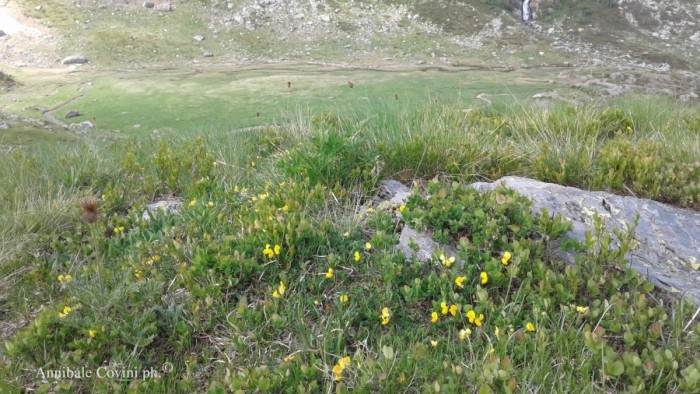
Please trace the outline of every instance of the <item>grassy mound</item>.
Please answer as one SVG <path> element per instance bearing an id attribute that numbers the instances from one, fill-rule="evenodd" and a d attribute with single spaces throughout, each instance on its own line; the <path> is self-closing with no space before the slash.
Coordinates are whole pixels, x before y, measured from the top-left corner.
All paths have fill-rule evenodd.
<path id="1" fill-rule="evenodd" d="M 700 170 L 691 159 L 697 155 L 698 112 L 665 101 L 637 100 L 586 107 L 563 106 L 547 109 L 500 107 L 469 112 L 432 105 L 419 110 L 323 113 L 274 129 L 157 139 L 137 139 L 34 146 L 1 158 L 0 317 L 6 342 L 0 353 L 0 375 L 8 388 L 61 392 L 223 392 L 412 391 L 459 392 L 570 391 L 691 392 L 700 388 L 699 335 L 691 306 L 657 293 L 641 276 L 625 269 L 624 253 L 631 245 L 632 232 L 612 236 L 600 226 L 584 245 L 569 245 L 584 252 L 575 266 L 565 266 L 552 255 L 549 245 L 569 229 L 566 220 L 546 215 L 529 216 L 531 201 L 503 188 L 482 195 L 464 185 L 473 180 L 516 173 L 577 186 L 640 194 L 697 209 Z M 394 249 L 401 225 L 432 229 L 436 239 L 457 248 L 455 257 L 438 251 L 428 264 L 408 260 Z M 426 179 L 405 206 L 371 205 L 374 188 L 381 178 Z M 145 203 L 173 195 L 184 200 L 179 214 L 140 219 Z M 83 379 L 64 378 L 67 371 L 94 371 Z M 613 236 L 618 238 L 620 249 L 607 250 Z M 650 117 L 649 107 L 668 109 Z"/>

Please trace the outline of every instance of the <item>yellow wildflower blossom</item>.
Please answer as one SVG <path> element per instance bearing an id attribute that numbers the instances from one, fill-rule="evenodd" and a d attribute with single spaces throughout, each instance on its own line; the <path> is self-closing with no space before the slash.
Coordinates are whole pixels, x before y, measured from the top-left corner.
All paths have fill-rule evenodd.
<path id="1" fill-rule="evenodd" d="M 214 205 L 215 204 L 211 201 L 210 200 L 207 204 L 208 207 L 213 207 Z"/>
<path id="2" fill-rule="evenodd" d="M 337 364 L 333 367 L 334 380 L 339 381 L 342 379 L 342 373 L 345 368 L 350 365 L 351 361 L 351 357 L 345 357 L 343 358 L 338 360 Z"/>
<path id="3" fill-rule="evenodd" d="M 403 212 L 405 210 L 406 206 L 404 205 L 400 205 L 399 208 L 398 208 L 400 212 Z"/>
<path id="4" fill-rule="evenodd" d="M 289 362 L 294 360 L 295 359 L 295 355 L 290 355 L 283 358 L 284 363 L 285 362 Z"/>
<path id="5" fill-rule="evenodd" d="M 97 332 L 96 331 L 91 329 L 90 331 L 89 329 L 89 333 L 88 333 L 91 338 L 95 338 L 97 334 Z"/>
<path id="6" fill-rule="evenodd" d="M 586 306 L 577 306 L 576 308 L 577 312 L 582 313 L 582 314 L 587 312 L 588 311 L 588 307 Z"/>
<path id="7" fill-rule="evenodd" d="M 65 274 L 67 275 L 59 275 L 57 279 L 58 279 L 58 281 L 62 283 L 62 282 L 66 282 L 66 283 L 71 281 L 72 280 L 72 276 L 69 274 Z"/>
<path id="8" fill-rule="evenodd" d="M 330 279 L 333 278 L 334 274 L 334 270 L 332 268 L 328 268 L 328 270 L 325 275 L 325 277 Z"/>
<path id="9" fill-rule="evenodd" d="M 479 314 L 479 316 L 477 316 L 475 312 L 471 310 L 467 312 L 467 317 L 470 323 L 474 324 L 478 327 L 480 327 L 484 318 L 484 314 Z"/>
<path id="10" fill-rule="evenodd" d="M 487 273 L 485 272 L 481 272 L 480 274 L 481 280 L 481 284 L 483 285 L 488 283 L 489 278 Z"/>
<path id="11" fill-rule="evenodd" d="M 354 260 L 357 262 L 361 261 L 360 260 L 360 253 L 357 251 L 355 251 L 354 254 Z"/>
<path id="12" fill-rule="evenodd" d="M 266 244 L 265 249 L 264 247 L 263 253 L 264 255 L 271 259 L 272 258 L 274 257 L 274 251 L 271 249 L 270 244 Z"/>
<path id="13" fill-rule="evenodd" d="M 382 325 L 386 325 L 389 323 L 391 315 L 391 313 L 388 307 L 385 307 L 382 309 L 381 316 Z"/>
<path id="14" fill-rule="evenodd" d="M 458 309 L 457 305 L 454 305 L 454 304 L 450 306 L 449 311 L 452 316 L 456 316 Z"/>
<path id="15" fill-rule="evenodd" d="M 365 249 L 366 251 L 370 251 L 372 248 L 371 242 L 370 244 L 368 241 L 365 245 Z"/>
<path id="16" fill-rule="evenodd" d="M 440 260 L 444 266 L 448 267 L 448 268 L 454 263 L 455 259 L 455 257 L 453 256 L 448 258 L 445 256 L 441 254 L 440 256 Z"/>
<path id="17" fill-rule="evenodd" d="M 501 260 L 502 264 L 505 266 L 507 266 L 512 256 L 510 252 L 506 251 L 503 256 Z"/>
<path id="18" fill-rule="evenodd" d="M 438 341 L 436 340 L 430 340 L 431 346 L 433 347 L 437 347 L 438 343 Z"/>
<path id="19" fill-rule="evenodd" d="M 66 306 L 65 308 L 64 306 L 63 312 L 59 312 L 59 318 L 65 318 L 72 310 L 72 308 L 68 306 Z"/>
<path id="20" fill-rule="evenodd" d="M 536 329 L 533 323 L 529 322 L 526 325 L 526 330 L 530 332 L 532 332 L 536 331 Z"/>
<path id="21" fill-rule="evenodd" d="M 467 339 L 472 333 L 471 329 L 467 328 L 459 331 L 459 339 L 463 341 Z"/>
<path id="22" fill-rule="evenodd" d="M 277 244 L 274 247 L 274 253 L 275 255 L 279 255 L 281 251 L 281 246 Z"/>
<path id="23" fill-rule="evenodd" d="M 445 315 L 448 313 L 448 307 L 446 302 L 441 302 L 440 306 L 441 308 L 441 312 L 444 316 Z"/>
<path id="24" fill-rule="evenodd" d="M 438 313 L 434 311 L 431 314 L 431 323 L 436 323 L 438 321 L 439 317 Z"/>
<path id="25" fill-rule="evenodd" d="M 465 276 L 460 276 L 455 279 L 455 284 L 460 288 L 464 288 L 464 281 L 468 278 Z"/>
<path id="26" fill-rule="evenodd" d="M 341 294 L 339 297 L 339 301 L 342 303 L 344 303 L 348 302 L 349 298 L 347 294 Z"/>
<path id="27" fill-rule="evenodd" d="M 191 200 L 189 203 L 189 207 L 193 207 L 197 204 L 197 200 L 195 199 Z"/>

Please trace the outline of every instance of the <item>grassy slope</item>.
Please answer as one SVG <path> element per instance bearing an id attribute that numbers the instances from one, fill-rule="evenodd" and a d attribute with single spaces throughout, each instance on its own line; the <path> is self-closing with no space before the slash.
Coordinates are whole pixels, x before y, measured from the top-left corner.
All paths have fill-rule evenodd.
<path id="1" fill-rule="evenodd" d="M 466 114 L 458 108 L 436 104 L 398 108 L 364 105 L 307 116 L 300 113 L 281 129 L 227 134 L 213 131 L 202 140 L 183 134 L 160 138 L 31 146 L 26 152 L 2 157 L 2 180 L 3 292 L 0 297 L 4 328 L 22 319 L 35 321 L 3 350 L 9 361 L 0 371 L 11 387 L 35 387 L 41 383 L 27 369 L 96 366 L 105 361 L 141 369 L 173 361 L 177 372 L 157 380 L 131 381 L 131 389 L 167 392 L 207 388 L 311 390 L 335 385 L 331 370 L 344 355 L 354 360 L 341 374 L 344 386 L 369 391 L 424 390 L 438 386 L 446 392 L 460 392 L 461 388 L 579 390 L 623 389 L 662 392 L 695 387 L 698 330 L 690 323 L 691 308 L 670 300 L 663 304 L 638 277 L 613 269 L 623 254 L 590 255 L 578 271 L 565 271 L 542 250 L 536 234 L 557 228 L 518 235 L 487 227 L 471 231 L 504 232 L 503 241 L 485 247 L 493 261 L 467 247 L 458 258 L 473 262 L 464 269 L 414 265 L 394 253 L 395 224 L 386 211 L 357 216 L 356 212 L 380 177 L 429 178 L 441 174 L 459 182 L 516 173 L 579 186 L 632 192 L 698 208 L 700 170 L 692 159 L 698 152 L 698 110 L 659 99 L 633 99 L 584 107 L 563 106 L 546 109 L 501 105 Z M 444 206 L 428 207 L 418 200 L 408 204 L 406 219 L 436 225 L 450 205 L 465 204 L 464 212 L 495 209 L 492 200 L 461 200 L 466 194 L 445 184 Z M 127 214 L 131 207 L 171 193 L 182 197 L 187 206 L 181 216 L 140 223 Z M 80 224 L 77 200 L 85 195 L 101 196 L 102 219 L 93 225 Z M 64 381 L 54 390 L 111 390 L 112 381 Z M 521 273 L 504 270 L 497 258 L 511 250 Z M 266 243 L 281 245 L 283 252 L 271 262 L 261 253 Z M 552 360 L 572 361 L 577 367 L 550 374 Z M 486 314 L 482 327 L 469 323 L 468 310 Z M 455 291 L 453 275 L 467 275 L 468 289 Z M 456 317 L 442 315 L 440 302 L 458 305 Z M 178 287 L 189 295 L 172 306 L 167 300 Z M 502 220 L 530 229 L 524 218 L 505 215 Z M 493 284 L 478 287 L 479 270 L 487 271 Z M 391 308 L 391 325 L 381 326 L 382 307 Z M 367 241 L 375 249 L 360 254 L 360 262 L 352 264 L 354 251 L 363 251 Z M 284 281 L 286 294 L 279 300 L 271 295 Z M 518 287 L 511 290 L 503 274 L 513 275 Z M 335 269 L 334 280 L 323 280 L 330 266 Z M 473 332 L 467 341 L 458 337 L 468 327 Z M 72 282 L 57 282 L 58 275 L 72 275 Z M 430 323 L 430 311 L 437 311 L 439 324 Z M 656 175 L 674 171 L 675 181 Z M 528 333 L 526 323 L 534 323 L 537 333 Z M 571 304 L 590 308 L 580 314 Z M 349 295 L 348 304 L 338 301 L 341 294 Z M 67 318 L 57 316 L 71 306 Z"/>

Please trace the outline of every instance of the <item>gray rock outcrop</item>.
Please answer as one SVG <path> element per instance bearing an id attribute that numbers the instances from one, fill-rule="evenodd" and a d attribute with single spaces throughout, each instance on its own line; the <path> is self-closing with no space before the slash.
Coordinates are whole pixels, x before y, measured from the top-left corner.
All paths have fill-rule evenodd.
<path id="1" fill-rule="evenodd" d="M 154 8 L 155 4 L 153 2 L 147 1 L 143 3 L 143 7 L 149 9 Z"/>
<path id="2" fill-rule="evenodd" d="M 72 55 L 67 57 L 66 57 L 62 60 L 62 64 L 66 65 L 77 64 L 83 64 L 88 62 L 87 58 L 85 56 L 79 55 Z"/>
<path id="3" fill-rule="evenodd" d="M 631 268 L 637 271 L 653 284 L 672 293 L 682 294 L 692 300 L 696 305 L 700 305 L 700 212 L 675 207 L 654 201 L 627 196 L 620 196 L 605 192 L 594 192 L 512 176 L 503 178 L 492 183 L 476 183 L 472 186 L 481 191 L 491 190 L 501 184 L 534 201 L 533 213 L 538 213 L 542 208 L 546 208 L 550 214 L 560 214 L 571 222 L 573 226 L 567 237 L 584 242 L 586 231 L 593 232 L 593 215 L 597 213 L 604 222 L 608 230 L 616 229 L 624 231 L 633 223 L 637 214 L 640 214 L 634 237 L 638 245 L 626 255 Z"/>
<path id="4" fill-rule="evenodd" d="M 146 221 L 150 221 L 152 216 L 158 212 L 162 212 L 166 214 L 174 214 L 178 213 L 180 208 L 182 204 L 182 200 L 177 198 L 169 198 L 149 204 L 147 206 L 141 217 L 142 220 Z"/>
<path id="5" fill-rule="evenodd" d="M 520 177 L 508 176 L 491 183 L 480 182 L 470 185 L 483 193 L 502 185 L 513 190 L 533 201 L 533 214 L 538 214 L 544 207 L 552 215 L 559 214 L 570 221 L 573 227 L 567 237 L 584 242 L 586 232 L 594 233 L 593 218 L 596 213 L 604 221 L 607 231 L 619 230 L 625 232 L 640 214 L 634 236 L 636 245 L 625 255 L 630 267 L 656 286 L 672 293 L 686 297 L 696 305 L 700 305 L 700 212 L 680 208 L 650 200 L 627 196 L 620 196 L 605 192 L 587 191 Z M 421 261 L 429 260 L 435 248 L 440 248 L 446 253 L 452 254 L 449 246 L 435 244 L 430 234 L 418 232 L 405 225 L 397 248 L 410 258 L 415 257 Z M 397 181 L 381 181 L 378 198 L 394 205 L 403 204 L 410 195 L 411 190 Z M 566 263 L 573 263 L 574 254 L 562 252 L 558 254 Z"/>
<path id="6" fill-rule="evenodd" d="M 79 111 L 74 110 L 70 110 L 65 116 L 65 118 L 70 118 L 79 117 L 80 115 Z"/>

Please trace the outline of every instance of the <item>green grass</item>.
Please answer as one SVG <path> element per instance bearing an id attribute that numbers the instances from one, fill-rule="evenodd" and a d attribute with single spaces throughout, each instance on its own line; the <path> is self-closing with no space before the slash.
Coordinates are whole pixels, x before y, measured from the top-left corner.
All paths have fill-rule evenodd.
<path id="1" fill-rule="evenodd" d="M 464 187 L 470 181 L 516 174 L 582 187 L 637 194 L 698 210 L 700 175 L 698 163 L 700 122 L 698 109 L 663 98 L 632 97 L 586 105 L 555 105 L 540 109 L 514 95 L 466 113 L 462 104 L 430 94 L 433 100 L 393 99 L 393 90 L 379 84 L 380 76 L 368 74 L 340 105 L 277 105 L 276 110 L 290 109 L 277 127 L 231 132 L 231 123 L 207 124 L 188 130 L 146 137 L 135 133 L 32 144 L 0 159 L 0 321 L 5 345 L 0 351 L 0 376 L 9 390 L 36 390 L 46 392 L 308 392 L 353 390 L 362 392 L 433 391 L 447 392 L 602 391 L 656 392 L 697 391 L 700 383 L 698 327 L 692 306 L 658 292 L 638 275 L 622 268 L 631 234 L 618 234 L 621 249 L 599 248 L 615 237 L 600 226 L 581 250 L 580 262 L 567 268 L 553 256 L 548 245 L 569 227 L 562 218 L 529 217 L 530 202 L 507 189 L 481 195 Z M 456 247 L 456 263 L 445 265 L 438 254 L 425 264 L 405 259 L 395 248 L 401 223 L 432 230 L 436 239 Z M 70 379 L 42 381 L 36 371 L 64 368 L 160 370 L 167 361 L 175 370 L 156 379 Z M 403 207 L 381 204 L 368 211 L 378 180 L 388 178 L 428 180 Z M 172 195 L 184 201 L 179 215 L 157 216 L 149 223 L 138 219 L 145 204 Z M 82 223 L 79 201 L 88 196 L 97 197 L 100 216 L 96 223 Z M 287 82 L 261 72 L 258 78 L 229 78 L 247 89 Z M 194 75 L 215 96 L 219 78 Z M 479 87 L 456 86 L 472 101 Z M 173 83 L 160 89 L 182 88 L 181 74 L 173 73 Z M 403 79 L 406 91 L 421 88 Z M 448 83 L 438 72 L 432 84 Z M 331 75 L 340 85 L 349 75 Z M 311 77 L 292 86 L 314 83 Z"/>
<path id="2" fill-rule="evenodd" d="M 411 108 L 428 99 L 465 108 L 484 105 L 476 96 L 482 93 L 490 94 L 493 101 L 525 100 L 542 89 L 541 83 L 548 77 L 549 69 L 537 69 L 503 73 L 465 68 L 443 70 L 426 68 L 366 69 L 323 68 L 316 66 L 292 65 L 230 69 L 205 68 L 188 71 L 178 70 L 80 71 L 67 74 L 57 73 L 38 77 L 32 74 L 19 74 L 18 78 L 24 84 L 8 93 L 7 111 L 30 117 L 42 117 L 37 108 L 52 108 L 74 98 L 72 102 L 53 113 L 62 121 L 94 121 L 99 129 L 137 136 L 150 135 L 153 131 L 172 132 L 200 131 L 210 127 L 225 127 L 235 128 L 285 123 L 290 113 L 327 111 L 343 112 L 347 108 Z M 563 84 L 553 84 L 547 88 L 557 88 L 563 96 L 578 97 L 582 95 Z M 68 120 L 62 117 L 71 109 L 79 110 L 84 116 Z M 348 80 L 353 81 L 353 89 L 348 88 Z"/>

